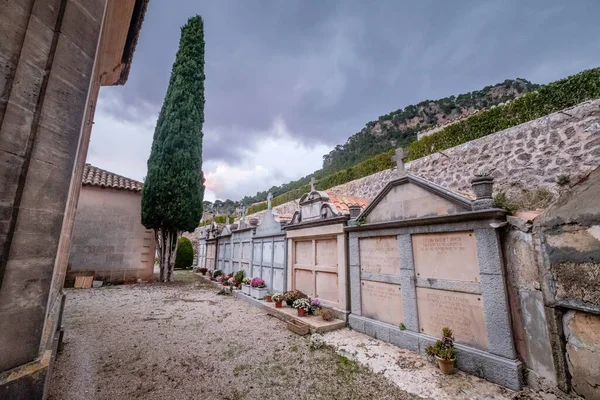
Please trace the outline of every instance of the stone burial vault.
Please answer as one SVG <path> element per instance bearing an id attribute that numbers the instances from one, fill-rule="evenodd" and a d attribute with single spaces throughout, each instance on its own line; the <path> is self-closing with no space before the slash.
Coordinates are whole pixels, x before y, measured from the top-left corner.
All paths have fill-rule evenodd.
<path id="1" fill-rule="evenodd" d="M 348 322 L 353 329 L 404 348 L 423 353 L 425 348 L 441 336 L 442 328 L 447 326 L 453 330 L 457 342 L 457 368 L 518 391 L 522 385 L 521 361 L 517 360 L 513 343 L 500 241 L 496 228 L 505 224 L 505 210 L 489 208 L 489 200 L 474 200 L 450 191 L 416 176 L 398 170 L 399 178 L 390 182 L 364 211 L 344 229 L 349 235 L 349 273 L 351 308 Z"/>

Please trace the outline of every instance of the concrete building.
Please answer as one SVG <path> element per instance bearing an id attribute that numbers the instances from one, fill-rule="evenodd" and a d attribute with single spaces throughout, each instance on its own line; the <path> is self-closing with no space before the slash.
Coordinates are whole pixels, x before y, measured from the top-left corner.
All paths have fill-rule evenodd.
<path id="1" fill-rule="evenodd" d="M 50 376 L 53 359 L 61 337 L 61 311 L 64 306 L 63 285 L 67 267 L 71 237 L 99 90 L 101 86 L 121 85 L 126 82 L 148 0 L 10 0 L 0 2 L 0 133 L 0 399 L 44 399 L 46 383 Z"/>
<path id="2" fill-rule="evenodd" d="M 136 280 L 151 281 L 153 277 L 155 242 L 153 230 L 145 228 L 141 223 L 141 197 L 142 183 L 86 164 L 82 182 L 82 187 L 76 215 L 65 286 L 72 286 L 76 276 L 94 276 L 94 279 L 114 283 L 121 283 L 125 280 Z"/>

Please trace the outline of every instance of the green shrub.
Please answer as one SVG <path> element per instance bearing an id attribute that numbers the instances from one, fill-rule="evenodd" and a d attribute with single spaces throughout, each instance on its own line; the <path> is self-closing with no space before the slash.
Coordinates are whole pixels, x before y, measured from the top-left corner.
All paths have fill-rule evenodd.
<path id="1" fill-rule="evenodd" d="M 192 243 L 187 237 L 182 237 L 178 239 L 177 252 L 175 262 L 175 268 L 180 269 L 186 269 L 192 266 L 193 262 L 193 255 L 194 255 Z"/>
<path id="2" fill-rule="evenodd" d="M 487 135 L 531 121 L 591 99 L 600 97 L 600 68 L 584 71 L 580 73 L 541 87 L 537 91 L 528 93 L 504 105 L 489 109 L 445 128 L 410 144 L 408 150 L 408 159 L 413 160 L 450 148 Z"/>

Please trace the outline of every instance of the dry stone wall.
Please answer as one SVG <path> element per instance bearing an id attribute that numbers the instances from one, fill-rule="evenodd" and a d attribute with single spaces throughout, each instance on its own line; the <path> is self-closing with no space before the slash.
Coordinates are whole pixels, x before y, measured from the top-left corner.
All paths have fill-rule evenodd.
<path id="1" fill-rule="evenodd" d="M 556 194 L 559 190 L 557 179 L 561 174 L 569 177 L 571 182 L 576 182 L 586 176 L 600 165 L 600 99 L 582 103 L 578 105 L 547 116 L 464 144 L 405 164 L 409 172 L 452 190 L 466 194 L 471 194 L 470 179 L 484 168 L 495 178 L 495 190 L 504 190 L 509 193 L 523 189 L 544 188 Z M 350 195 L 373 199 L 385 185 L 396 177 L 394 169 L 379 172 L 366 177 L 327 189 L 326 191 L 341 195 Z M 298 209 L 297 200 L 274 208 L 276 213 L 290 214 Z M 263 212 L 252 215 L 261 217 Z"/>

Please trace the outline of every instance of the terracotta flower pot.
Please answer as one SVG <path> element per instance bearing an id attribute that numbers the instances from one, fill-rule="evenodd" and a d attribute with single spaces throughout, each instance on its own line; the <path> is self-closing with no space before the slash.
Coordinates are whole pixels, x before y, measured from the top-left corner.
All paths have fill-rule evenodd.
<path id="1" fill-rule="evenodd" d="M 300 317 L 304 317 L 305 315 L 305 310 L 301 309 L 297 309 L 297 315 Z"/>
<path id="2" fill-rule="evenodd" d="M 268 302 L 272 302 L 272 300 L 271 296 L 267 295 L 266 297 L 265 295 L 265 301 Z"/>
<path id="3" fill-rule="evenodd" d="M 436 356 L 435 358 L 436 358 L 439 368 L 442 372 L 444 374 L 449 375 L 454 373 L 454 365 L 455 359 L 447 360 Z"/>
<path id="4" fill-rule="evenodd" d="M 275 302 L 275 308 L 282 308 L 282 301 L 277 301 L 279 302 Z"/>

